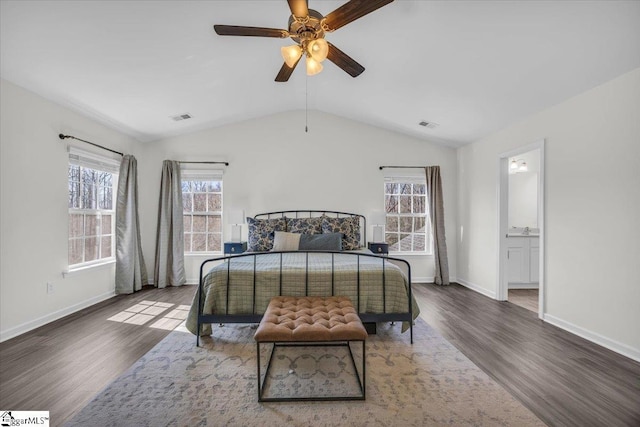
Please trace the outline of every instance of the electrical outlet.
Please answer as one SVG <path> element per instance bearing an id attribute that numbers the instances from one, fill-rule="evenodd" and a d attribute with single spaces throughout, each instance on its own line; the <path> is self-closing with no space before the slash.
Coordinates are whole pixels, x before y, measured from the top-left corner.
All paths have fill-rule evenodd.
<path id="1" fill-rule="evenodd" d="M 50 294 L 54 293 L 54 283 L 52 282 L 47 282 L 47 294 Z"/>

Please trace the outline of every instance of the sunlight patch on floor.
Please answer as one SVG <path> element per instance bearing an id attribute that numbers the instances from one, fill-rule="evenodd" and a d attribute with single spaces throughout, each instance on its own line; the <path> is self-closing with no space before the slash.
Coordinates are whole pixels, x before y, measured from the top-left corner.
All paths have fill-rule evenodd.
<path id="1" fill-rule="evenodd" d="M 186 320 L 190 306 L 186 305 L 178 305 L 176 308 L 174 304 L 162 302 L 144 300 L 122 311 L 107 319 L 107 320 L 122 323 L 138 325 L 144 325 L 156 319 L 149 327 L 158 329 L 173 330 Z M 171 308 L 174 308 L 159 318 L 157 318 Z"/>

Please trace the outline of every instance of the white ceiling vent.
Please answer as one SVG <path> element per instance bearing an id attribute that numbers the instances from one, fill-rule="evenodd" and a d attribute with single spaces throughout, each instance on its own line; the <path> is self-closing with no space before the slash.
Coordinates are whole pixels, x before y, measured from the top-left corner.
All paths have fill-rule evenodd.
<path id="1" fill-rule="evenodd" d="M 424 121 L 419 122 L 419 125 L 430 129 L 433 129 L 439 126 L 440 125 L 434 122 L 429 122 L 422 120 Z"/>
<path id="2" fill-rule="evenodd" d="M 175 121 L 180 121 L 192 118 L 192 117 L 193 116 L 188 113 L 183 113 L 185 114 L 180 114 L 175 116 L 171 116 L 171 119 Z"/>

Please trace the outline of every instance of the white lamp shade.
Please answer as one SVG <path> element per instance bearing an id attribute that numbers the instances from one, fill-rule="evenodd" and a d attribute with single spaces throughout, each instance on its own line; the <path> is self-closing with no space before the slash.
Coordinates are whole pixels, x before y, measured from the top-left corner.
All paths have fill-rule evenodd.
<path id="1" fill-rule="evenodd" d="M 329 48 L 328 44 L 326 40 L 322 38 L 310 41 L 307 49 L 309 53 L 314 60 L 318 62 L 322 62 L 326 59 L 328 54 Z"/>
<path id="2" fill-rule="evenodd" d="M 292 45 L 286 46 L 281 48 L 281 54 L 284 60 L 288 67 L 292 68 L 297 62 L 300 58 L 302 54 L 302 48 L 298 45 Z"/>
<path id="3" fill-rule="evenodd" d="M 311 57 L 307 57 L 306 59 L 306 63 L 307 75 L 312 76 L 321 72 L 323 68 L 322 64 Z"/>
<path id="4" fill-rule="evenodd" d="M 386 215 L 384 211 L 375 211 L 371 213 L 370 218 L 371 225 L 385 225 L 386 223 Z"/>
<path id="5" fill-rule="evenodd" d="M 379 210 L 381 211 L 373 211 L 370 216 L 370 221 L 373 227 L 373 243 L 381 243 L 385 241 L 384 236 L 384 226 L 386 222 L 386 212 Z"/>
<path id="6" fill-rule="evenodd" d="M 230 210 L 228 214 L 228 223 L 233 224 L 243 224 L 245 223 L 245 219 L 244 210 L 240 209 L 233 209 L 235 210 Z"/>

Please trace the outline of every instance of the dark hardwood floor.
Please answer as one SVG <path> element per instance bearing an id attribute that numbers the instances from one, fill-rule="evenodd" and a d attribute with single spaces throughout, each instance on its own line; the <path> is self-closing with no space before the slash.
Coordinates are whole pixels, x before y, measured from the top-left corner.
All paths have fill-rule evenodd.
<path id="1" fill-rule="evenodd" d="M 640 364 L 539 320 L 535 313 L 507 302 L 498 302 L 458 285 L 444 287 L 418 284 L 413 286 L 424 319 L 470 359 L 550 426 L 640 426 Z M 195 290 L 193 286 L 158 290 L 149 288 L 132 295 L 116 297 L 0 344 L 0 408 L 16 410 L 49 410 L 53 426 L 62 425 L 99 392 L 168 334 L 170 330 L 151 328 L 153 324 L 180 304 L 189 305 Z M 135 323 L 134 315 L 122 313 L 136 305 L 139 312 L 145 302 L 163 302 L 175 305 L 142 325 L 107 320 L 114 315 Z"/>
<path id="2" fill-rule="evenodd" d="M 479 367 L 497 381 L 549 426 L 640 426 L 640 363 L 634 361 L 540 320 L 536 313 L 508 302 L 496 301 L 456 284 L 445 287 L 418 283 L 413 288 L 424 319 Z"/>
<path id="3" fill-rule="evenodd" d="M 196 286 L 184 286 L 161 289 L 148 288 L 131 295 L 115 297 L 46 325 L 0 344 L 0 410 L 49 410 L 52 427 L 61 425 L 83 407 L 100 391 L 121 374 L 168 334 L 170 330 L 161 328 L 167 323 L 177 323 L 182 316 L 170 314 L 178 305 L 190 305 Z M 138 304 L 140 306 L 132 311 L 140 311 L 152 303 L 168 303 L 172 305 L 156 316 L 145 319 L 145 315 L 125 314 L 120 317 L 139 324 L 138 319 L 147 320 L 143 325 L 106 320 Z"/>

